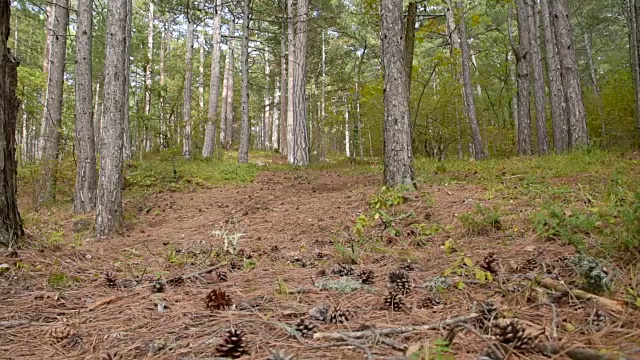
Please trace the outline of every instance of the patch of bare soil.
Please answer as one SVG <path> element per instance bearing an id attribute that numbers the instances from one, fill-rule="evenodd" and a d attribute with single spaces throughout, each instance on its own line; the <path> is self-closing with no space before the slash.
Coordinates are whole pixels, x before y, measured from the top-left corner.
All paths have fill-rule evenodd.
<path id="1" fill-rule="evenodd" d="M 455 337 L 450 352 L 457 359 L 476 359 L 492 340 L 482 333 L 482 320 L 473 319 L 486 299 L 492 300 L 505 317 L 516 317 L 539 341 L 586 348 L 622 351 L 638 359 L 639 315 L 626 308 L 615 312 L 594 301 L 548 291 L 531 277 L 554 271 L 554 279 L 571 281 L 554 267 L 562 256 L 572 256 L 572 248 L 541 242 L 519 225 L 506 220 L 501 229 L 467 237 L 457 215 L 473 210 L 478 201 L 490 206 L 479 187 L 464 185 L 448 187 L 423 186 L 420 190 L 436 200 L 431 206 L 426 196 L 416 195 L 391 213 L 412 215 L 396 222 L 397 234 L 393 235 L 377 222 L 367 229 L 368 243 L 358 243 L 352 230 L 356 216 L 369 210 L 368 201 L 380 185 L 379 175 L 348 176 L 333 172 L 300 171 L 296 172 L 262 172 L 250 186 L 225 186 L 192 193 L 162 193 L 136 206 L 140 213 L 137 223 L 130 226 L 125 234 L 100 242 L 92 240 L 80 247 L 54 246 L 23 250 L 0 257 L 0 264 L 10 265 L 0 276 L 0 359 L 192 359 L 215 358 L 222 336 L 232 327 L 245 332 L 246 359 L 267 359 L 271 349 L 280 349 L 298 359 L 403 359 L 408 345 L 425 344 L 435 359 L 433 341 L 453 334 L 445 320 L 462 316 L 470 319 Z M 354 273 L 344 278 L 359 283 L 362 269 L 374 272 L 373 283 L 349 293 L 319 289 L 318 284 L 340 279 L 335 264 L 344 264 L 354 257 Z M 389 293 L 387 273 L 404 267 L 412 286 L 404 295 L 404 305 L 394 310 L 385 305 L 384 297 Z M 480 283 L 466 270 L 475 269 L 491 252 L 495 253 L 495 282 Z M 233 304 L 228 310 L 209 310 L 204 300 L 212 289 L 225 290 Z M 344 324 L 309 319 L 309 309 L 327 303 L 335 321 L 341 311 L 346 317 Z M 423 286 L 449 269 L 460 278 L 443 292 Z M 302 317 L 315 326 L 316 338 L 291 334 Z M 225 236 L 229 245 L 238 233 L 238 255 L 232 256 L 222 249 Z M 371 330 L 423 325 L 384 335 Z M 544 358 L 521 349 L 508 358 Z M 435 223 L 443 229 L 426 236 L 421 230 Z M 366 338 L 344 332 L 371 331 Z M 449 238 L 456 240 L 453 248 L 442 246 Z M 472 268 L 455 261 L 474 260 Z M 225 301 L 211 299 L 211 305 L 224 305 Z M 358 256 L 348 256 L 353 249 Z"/>

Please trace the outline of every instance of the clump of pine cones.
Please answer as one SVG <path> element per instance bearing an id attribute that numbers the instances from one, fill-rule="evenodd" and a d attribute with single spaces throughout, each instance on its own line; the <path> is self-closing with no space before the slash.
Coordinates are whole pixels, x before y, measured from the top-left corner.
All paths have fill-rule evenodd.
<path id="1" fill-rule="evenodd" d="M 388 279 L 389 285 L 392 289 L 400 293 L 404 294 L 411 290 L 412 286 L 411 280 L 409 275 L 406 270 L 400 269 L 396 269 L 391 271 L 388 275 Z"/>
<path id="2" fill-rule="evenodd" d="M 393 292 L 389 292 L 388 295 L 383 298 L 385 305 L 393 311 L 400 311 L 406 307 L 405 301 L 403 296 L 399 294 Z"/>
<path id="3" fill-rule="evenodd" d="M 517 318 L 512 318 L 510 319 L 498 319 L 492 322 L 491 327 L 491 333 L 493 338 L 504 344 L 510 345 L 515 350 L 529 350 L 533 344 L 532 338 L 526 333 L 526 328 Z"/>
<path id="4" fill-rule="evenodd" d="M 314 323 L 304 318 L 300 318 L 294 327 L 296 331 L 297 332 L 303 337 L 308 338 L 306 337 L 311 337 L 315 332 L 317 325 Z"/>

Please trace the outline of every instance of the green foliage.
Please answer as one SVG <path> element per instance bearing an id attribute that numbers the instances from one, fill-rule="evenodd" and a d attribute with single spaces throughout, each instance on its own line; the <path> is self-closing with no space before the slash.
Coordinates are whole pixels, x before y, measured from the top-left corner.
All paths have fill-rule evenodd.
<path id="1" fill-rule="evenodd" d="M 370 207 L 375 210 L 386 209 L 402 204 L 406 201 L 406 200 L 403 194 L 406 190 L 406 188 L 400 187 L 396 188 L 392 188 L 384 186 L 369 200 Z"/>
<path id="2" fill-rule="evenodd" d="M 447 277 L 454 275 L 458 276 L 461 279 L 457 282 L 456 287 L 461 290 L 467 286 L 464 283 L 463 279 L 470 277 L 482 283 L 492 282 L 494 280 L 492 274 L 477 266 L 472 259 L 462 254 L 447 268 L 444 270 L 443 275 Z"/>
<path id="3" fill-rule="evenodd" d="M 49 275 L 47 282 L 52 288 L 57 289 L 63 289 L 69 287 L 80 281 L 75 277 L 69 276 L 64 273 L 60 272 L 61 273 L 56 273 Z"/>
<path id="4" fill-rule="evenodd" d="M 355 264 L 359 263 L 360 256 L 360 252 L 356 243 L 355 242 L 351 242 L 348 247 L 344 245 L 339 243 L 335 244 L 335 251 L 339 254 L 342 259 L 340 260 L 347 260 L 343 262 Z"/>
<path id="5" fill-rule="evenodd" d="M 495 209 L 486 207 L 481 204 L 477 204 L 475 208 L 472 212 L 462 214 L 458 217 L 469 235 L 485 235 L 502 229 L 502 224 L 500 218 L 500 213 Z"/>
<path id="6" fill-rule="evenodd" d="M 256 260 L 252 259 L 247 259 L 245 258 L 243 262 L 243 270 L 246 271 L 254 270 L 255 269 L 257 265 Z"/>

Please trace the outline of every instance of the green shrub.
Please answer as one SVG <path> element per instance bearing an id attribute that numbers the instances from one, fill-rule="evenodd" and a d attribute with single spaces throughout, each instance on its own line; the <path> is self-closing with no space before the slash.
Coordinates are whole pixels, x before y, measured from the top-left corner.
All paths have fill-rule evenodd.
<path id="1" fill-rule="evenodd" d="M 459 219 L 469 235 L 485 235 L 502 229 L 502 225 L 499 212 L 495 209 L 486 207 L 481 204 L 477 204 L 475 209 L 471 212 L 459 215 Z"/>

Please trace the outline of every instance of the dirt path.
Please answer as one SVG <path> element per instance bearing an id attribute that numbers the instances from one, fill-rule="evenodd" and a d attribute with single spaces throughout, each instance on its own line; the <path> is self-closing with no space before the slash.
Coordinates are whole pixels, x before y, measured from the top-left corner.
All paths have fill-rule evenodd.
<path id="1" fill-rule="evenodd" d="M 387 237 L 376 224 L 369 233 L 370 241 L 357 248 L 356 270 L 369 269 L 375 272 L 375 284 L 353 292 L 319 291 L 313 283 L 331 277 L 330 267 L 347 259 L 347 253 L 338 246 L 349 245 L 355 218 L 368 209 L 368 201 L 380 185 L 379 175 L 348 176 L 330 171 L 298 171 L 294 172 L 262 172 L 253 183 L 245 186 L 224 186 L 191 193 L 162 193 L 141 203 L 139 218 L 124 235 L 76 248 L 67 247 L 20 251 L 18 258 L 2 258 L 0 263 L 21 264 L 25 269 L 0 276 L 0 321 L 28 321 L 0 331 L 0 358 L 5 359 L 141 359 L 198 359 L 214 357 L 219 337 L 232 326 L 246 331 L 250 359 L 266 359 L 270 349 L 282 349 L 300 359 L 363 359 L 364 350 L 351 346 L 326 346 L 332 342 L 308 340 L 302 343 L 290 335 L 285 327 L 291 327 L 313 307 L 321 303 L 353 313 L 346 324 L 317 323 L 319 332 L 427 324 L 472 312 L 475 302 L 490 298 L 502 306 L 516 309 L 523 320 L 548 327 L 554 317 L 550 309 L 528 305 L 531 289 L 505 294 L 502 284 L 480 284 L 436 294 L 421 286 L 429 279 L 438 276 L 464 256 L 479 262 L 490 252 L 497 252 L 504 272 L 510 263 L 521 263 L 534 256 L 549 262 L 574 250 L 562 246 L 537 243 L 531 234 L 518 232 L 507 222 L 503 231 L 470 237 L 465 235 L 456 217 L 473 209 L 478 202 L 488 203 L 481 188 L 463 185 L 446 188 L 423 185 L 421 192 L 397 210 L 413 216 L 399 223 L 401 236 Z M 410 277 L 415 286 L 407 296 L 405 310 L 392 312 L 384 306 L 388 273 L 409 261 L 413 262 Z M 235 264 L 235 268 L 224 266 L 228 280 L 223 283 L 215 272 L 167 287 L 163 293 L 152 294 L 151 285 L 155 279 L 190 273 L 226 261 Z M 465 332 L 452 346 L 456 359 L 475 359 L 487 342 Z M 224 289 L 237 308 L 232 311 L 211 311 L 205 307 L 204 298 L 214 288 Z M 210 235 L 215 231 L 246 234 L 239 241 L 241 256 L 233 257 L 221 251 L 222 238 Z M 446 328 L 394 337 L 403 344 L 427 343 L 447 335 Z M 569 303 L 561 321 L 576 323 L 593 311 L 589 304 Z M 403 355 L 384 344 L 366 345 L 377 359 Z M 597 341 L 589 334 L 571 335 L 566 338 L 599 347 L 607 344 L 601 333 Z M 421 224 L 442 229 L 418 244 L 416 230 Z M 457 253 L 447 256 L 442 246 L 448 238 L 456 238 Z M 109 270 L 117 274 L 117 287 L 106 287 L 103 274 Z M 60 332 L 69 334 L 62 342 L 51 341 Z M 52 290 L 52 275 L 62 285 Z M 113 301 L 94 306 L 105 298 Z"/>

